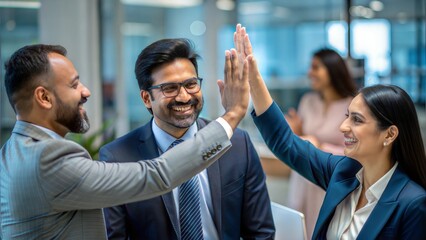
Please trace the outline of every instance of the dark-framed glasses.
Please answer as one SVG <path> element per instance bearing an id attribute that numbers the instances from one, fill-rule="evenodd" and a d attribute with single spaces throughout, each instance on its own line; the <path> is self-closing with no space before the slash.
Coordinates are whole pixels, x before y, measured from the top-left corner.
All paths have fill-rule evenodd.
<path id="1" fill-rule="evenodd" d="M 167 97 L 174 97 L 178 96 L 182 86 L 183 86 L 187 93 L 190 94 L 194 94 L 199 92 L 201 88 L 201 83 L 203 79 L 199 77 L 195 77 L 197 78 L 191 78 L 184 81 L 180 83 L 165 83 L 157 85 L 151 86 L 148 90 L 156 89 L 160 89 L 164 96 Z"/>

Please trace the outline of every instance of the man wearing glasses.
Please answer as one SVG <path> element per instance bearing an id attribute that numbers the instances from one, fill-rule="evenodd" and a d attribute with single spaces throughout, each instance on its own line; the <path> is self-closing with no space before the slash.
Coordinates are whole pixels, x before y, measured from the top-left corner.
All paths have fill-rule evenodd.
<path id="1" fill-rule="evenodd" d="M 275 231 L 270 206 L 270 201 L 265 183 L 265 177 L 257 154 L 246 132 L 236 129 L 231 139 L 232 148 L 215 163 L 205 170 L 169 193 L 152 199 L 105 209 L 105 214 L 109 239 L 240 239 L 272 239 Z M 203 80 L 198 74 L 197 56 L 189 39 L 164 39 L 153 43 L 144 49 L 137 59 L 135 71 L 144 105 L 153 114 L 153 119 L 147 124 L 136 129 L 102 148 L 100 152 L 100 159 L 110 162 L 135 161 L 141 159 L 150 159 L 160 155 L 175 145 L 190 138 L 209 122 L 198 117 L 203 107 L 203 99 L 201 85 Z"/>

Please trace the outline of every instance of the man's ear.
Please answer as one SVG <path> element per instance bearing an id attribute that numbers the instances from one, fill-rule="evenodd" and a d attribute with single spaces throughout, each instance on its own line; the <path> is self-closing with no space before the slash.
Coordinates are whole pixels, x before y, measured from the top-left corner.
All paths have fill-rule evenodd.
<path id="1" fill-rule="evenodd" d="M 398 128 L 394 125 L 392 125 L 385 131 L 387 131 L 384 144 L 385 146 L 388 145 L 392 144 L 398 136 L 399 132 Z"/>
<path id="2" fill-rule="evenodd" d="M 149 91 L 143 90 L 141 90 L 140 93 L 141 98 L 144 103 L 145 107 L 149 109 L 152 108 L 152 102 L 151 104 L 152 99 L 150 94 Z"/>
<path id="3" fill-rule="evenodd" d="M 38 86 L 34 91 L 34 97 L 36 104 L 38 104 L 41 108 L 50 109 L 54 106 L 53 105 L 52 93 L 42 86 Z"/>

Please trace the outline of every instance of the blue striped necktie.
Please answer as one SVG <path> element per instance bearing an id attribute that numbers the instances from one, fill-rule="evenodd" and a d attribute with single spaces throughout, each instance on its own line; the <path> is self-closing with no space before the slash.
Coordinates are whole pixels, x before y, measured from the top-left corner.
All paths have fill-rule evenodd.
<path id="1" fill-rule="evenodd" d="M 203 233 L 201 220 L 200 203 L 200 188 L 199 184 L 198 175 L 197 175 L 192 178 L 186 182 L 182 184 L 179 188 L 179 213 L 180 217 L 181 237 L 182 240 L 203 240 Z M 169 149 L 175 146 L 184 140 L 177 139 L 170 145 Z"/>

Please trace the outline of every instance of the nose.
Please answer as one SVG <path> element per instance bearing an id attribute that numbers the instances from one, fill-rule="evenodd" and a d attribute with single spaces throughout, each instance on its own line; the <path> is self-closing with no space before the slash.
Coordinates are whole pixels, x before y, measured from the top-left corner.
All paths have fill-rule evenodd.
<path id="1" fill-rule="evenodd" d="M 191 94 L 189 94 L 183 86 L 181 86 L 178 94 L 175 98 L 176 101 L 185 103 L 189 101 L 192 97 Z"/>
<path id="2" fill-rule="evenodd" d="M 87 98 L 91 96 L 91 93 L 89 89 L 84 85 L 83 86 L 81 94 L 83 98 L 84 97 Z"/>
<path id="3" fill-rule="evenodd" d="M 342 133 L 349 132 L 350 128 L 349 127 L 349 123 L 348 125 L 349 118 L 346 118 L 342 123 L 340 126 L 340 128 L 339 128 Z"/>

